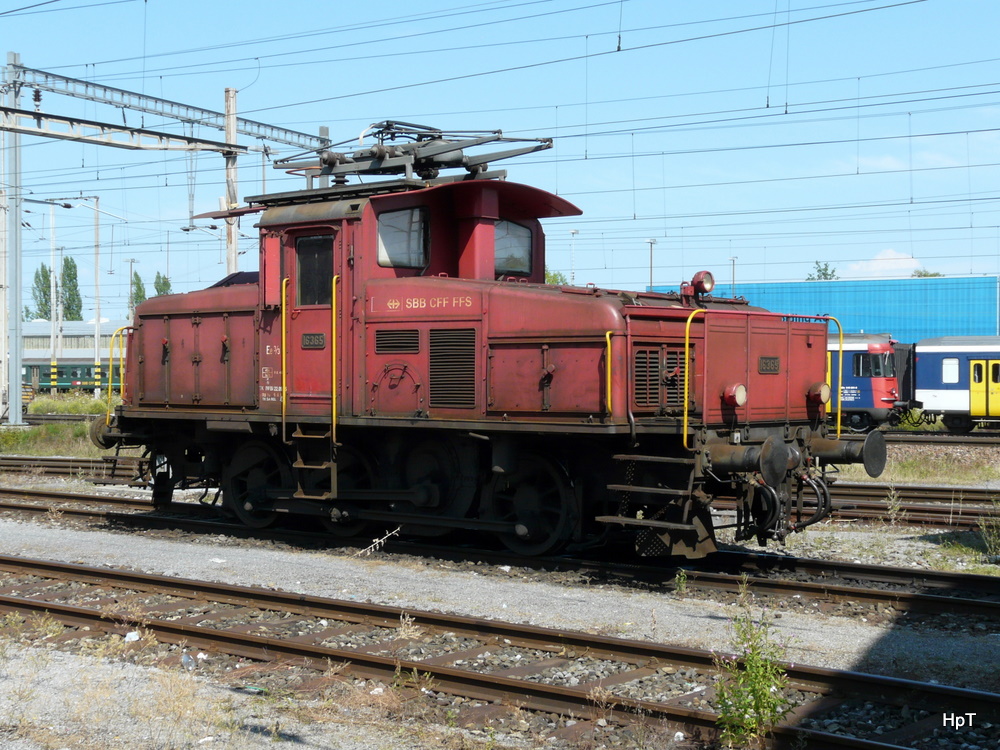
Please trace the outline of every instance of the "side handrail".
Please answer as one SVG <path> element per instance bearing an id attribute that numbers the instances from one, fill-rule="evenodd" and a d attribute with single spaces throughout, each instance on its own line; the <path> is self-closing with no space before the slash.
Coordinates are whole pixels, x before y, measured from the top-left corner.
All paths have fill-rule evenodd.
<path id="1" fill-rule="evenodd" d="M 337 313 L 337 285 L 340 279 L 340 275 L 335 275 L 332 280 L 331 287 L 331 442 L 336 446 L 336 433 L 338 406 L 338 379 L 337 346 L 338 336 Z"/>
<path id="2" fill-rule="evenodd" d="M 836 317 L 830 316 L 826 316 L 827 319 L 835 322 L 838 328 L 838 380 L 836 414 L 836 435 L 839 440 L 841 436 L 841 420 L 843 380 L 843 340 L 844 336 L 842 326 L 840 322 Z"/>
<path id="3" fill-rule="evenodd" d="M 689 449 L 688 442 L 689 411 L 690 407 L 689 389 L 690 373 L 690 353 L 691 349 L 690 338 L 691 325 L 696 315 L 700 313 L 707 313 L 707 309 L 696 309 L 691 312 L 687 319 L 685 327 L 684 366 L 684 399 L 682 433 L 682 440 L 684 449 Z"/>
<path id="4" fill-rule="evenodd" d="M 606 378 L 605 387 L 606 405 L 609 416 L 613 416 L 612 401 L 612 336 L 614 332 L 609 330 L 605 333 L 606 343 Z"/>
<path id="5" fill-rule="evenodd" d="M 117 344 L 119 356 L 118 377 L 119 394 L 124 395 L 125 359 L 125 350 L 124 331 L 134 330 L 134 326 L 129 325 L 118 328 L 111 336 L 109 347 L 109 357 L 107 379 L 107 405 L 105 417 L 105 426 L 111 426 L 112 396 L 114 388 L 115 354 Z"/>
<path id="6" fill-rule="evenodd" d="M 287 306 L 287 289 L 290 281 L 290 277 L 283 277 L 281 284 L 281 397 L 281 431 L 282 441 L 286 441 L 287 382 Z"/>

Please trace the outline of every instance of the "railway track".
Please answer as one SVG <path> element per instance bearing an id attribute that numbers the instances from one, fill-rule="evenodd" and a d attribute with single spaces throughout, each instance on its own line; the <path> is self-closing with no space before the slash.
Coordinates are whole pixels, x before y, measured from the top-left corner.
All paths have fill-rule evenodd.
<path id="1" fill-rule="evenodd" d="M 342 674 L 400 684 L 400 675 L 414 675 L 402 685 L 415 693 L 461 696 L 476 703 L 468 710 L 490 713 L 505 705 L 585 720 L 559 730 L 569 737 L 588 731 L 587 722 L 663 721 L 690 735 L 710 737 L 716 722 L 715 688 L 718 678 L 711 652 L 581 633 L 250 588 L 155 576 L 127 571 L 0 556 L 0 611 L 50 615 L 70 629 L 60 639 L 93 637 L 97 631 L 122 636 L 139 628 L 155 634 L 156 640 L 212 653 L 261 661 L 277 661 L 321 670 L 331 663 L 346 665 Z M 786 667 L 790 683 L 787 693 L 798 705 L 775 733 L 776 743 L 814 748 L 895 748 L 940 727 L 942 711 L 994 716 L 1000 712 L 1000 695 L 870 675 L 798 665 Z M 832 724 L 847 731 L 819 731 L 861 701 L 885 716 L 880 735 L 842 720 Z"/>
<path id="2" fill-rule="evenodd" d="M 833 504 L 833 518 L 840 520 L 881 520 L 913 525 L 936 525 L 961 528 L 977 528 L 984 518 L 1000 520 L 1000 508 L 995 504 L 1000 498 L 1000 490 L 975 487 L 892 485 L 861 483 L 853 484 L 838 482 L 831 489 Z"/>
<path id="3" fill-rule="evenodd" d="M 697 569 L 666 567 L 658 559 L 648 564 L 577 556 L 535 559 L 518 557 L 490 550 L 395 541 L 387 543 L 385 551 L 449 559 L 459 562 L 479 561 L 496 566 L 507 564 L 580 572 L 607 580 L 636 581 L 663 589 L 678 589 L 712 595 L 736 596 L 744 585 L 754 594 L 780 602 L 782 607 L 803 606 L 834 614 L 871 616 L 874 620 L 895 618 L 898 614 L 963 616 L 1000 622 L 1000 578 L 810 559 L 781 555 L 720 552 Z M 326 534 L 291 529 L 250 530 L 221 516 L 216 507 L 195 502 L 174 503 L 170 508 L 156 512 L 148 499 L 49 491 L 0 489 L 0 511 L 93 520 L 131 528 L 180 530 L 324 546 L 334 541 Z"/>
<path id="4" fill-rule="evenodd" d="M 1000 511 L 992 505 L 1000 496 L 1000 491 L 973 487 L 919 486 L 837 482 L 831 489 L 834 506 L 834 518 L 845 520 L 890 520 L 897 523 L 917 525 L 936 525 L 963 528 L 976 528 L 983 517 L 999 517 Z M 97 459 L 57 457 L 0 456 L 0 471 L 85 478 L 108 484 L 126 484 L 132 482 L 141 467 L 139 458 L 125 456 L 107 456 Z M 723 510 L 728 507 L 724 501 L 718 504 Z"/>
<path id="5" fill-rule="evenodd" d="M 9 455 L 2 455 L 0 459 L 0 472 L 7 472 L 104 480 L 112 483 L 129 481 L 135 476 L 140 464 L 140 459 L 136 457 L 108 455 L 96 458 L 60 457 L 44 457 Z"/>
<path id="6" fill-rule="evenodd" d="M 992 431 L 978 431 L 972 434 L 955 434 L 938 431 L 902 431 L 884 430 L 883 434 L 887 443 L 905 445 L 954 445 L 986 447 L 1000 445 L 1000 432 Z M 849 441 L 861 441 L 865 439 L 867 433 L 854 433 L 844 430 L 841 434 L 841 439 Z"/>

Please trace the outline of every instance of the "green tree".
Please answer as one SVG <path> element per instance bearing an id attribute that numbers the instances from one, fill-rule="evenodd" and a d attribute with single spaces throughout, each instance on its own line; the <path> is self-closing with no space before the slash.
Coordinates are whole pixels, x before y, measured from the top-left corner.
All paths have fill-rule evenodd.
<path id="1" fill-rule="evenodd" d="M 918 268 L 912 272 L 911 277 L 925 278 L 930 277 L 943 277 L 944 274 L 937 272 L 928 271 L 927 269 L 923 268 Z"/>
<path id="2" fill-rule="evenodd" d="M 822 280 L 835 280 L 839 278 L 836 272 L 836 268 L 828 263 L 822 263 L 818 261 L 814 261 L 814 269 L 806 278 L 807 281 Z"/>
<path id="3" fill-rule="evenodd" d="M 171 284 L 169 278 L 157 271 L 154 283 L 155 296 L 160 296 L 172 294 Z"/>
<path id="4" fill-rule="evenodd" d="M 43 263 L 35 272 L 31 292 L 35 307 L 34 312 L 25 309 L 26 314 L 31 313 L 32 317 L 51 320 L 52 307 L 51 302 L 51 272 L 47 265 Z"/>
<path id="5" fill-rule="evenodd" d="M 559 271 L 551 271 L 546 268 L 545 273 L 545 283 L 552 285 L 558 285 L 563 286 L 568 285 L 568 280 L 565 274 Z"/>
<path id="6" fill-rule="evenodd" d="M 137 272 L 133 272 L 133 276 L 131 282 L 131 290 L 129 316 L 131 317 L 134 312 L 135 307 L 145 301 L 147 298 L 144 284 Z"/>
<path id="7" fill-rule="evenodd" d="M 63 321 L 82 321 L 82 300 L 79 288 L 76 260 L 71 257 L 63 259 L 61 271 L 61 288 L 60 292 L 63 311 Z"/>

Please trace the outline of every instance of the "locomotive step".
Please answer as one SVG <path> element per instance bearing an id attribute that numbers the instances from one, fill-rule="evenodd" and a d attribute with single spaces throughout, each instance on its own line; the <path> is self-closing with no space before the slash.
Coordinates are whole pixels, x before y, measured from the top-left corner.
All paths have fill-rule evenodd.
<path id="1" fill-rule="evenodd" d="M 683 490 L 654 487 L 647 487 L 630 485 L 610 484 L 606 489 L 627 492 L 668 495 L 682 497 L 686 497 L 691 494 L 689 490 Z"/>
<path id="2" fill-rule="evenodd" d="M 692 465 L 696 462 L 694 458 L 686 458 L 625 454 L 617 454 L 613 456 L 614 460 L 660 463 L 681 464 Z"/>
<path id="3" fill-rule="evenodd" d="M 336 462 L 327 461 L 316 464 L 307 463 L 300 459 L 295 461 L 292 465 L 294 469 L 319 470 L 327 470 L 334 466 Z"/>
<path id="4" fill-rule="evenodd" d="M 633 518 L 620 516 L 598 516 L 594 520 L 604 523 L 614 523 L 625 525 L 668 529 L 672 530 L 691 531 L 698 531 L 697 527 L 691 524 L 686 524 Z"/>
<path id="5" fill-rule="evenodd" d="M 307 432 L 303 432 L 301 426 L 293 432 L 292 436 L 293 438 L 316 439 L 328 439 L 331 437 L 331 433 L 328 429 L 324 432 L 317 432 L 313 433 Z"/>
<path id="6" fill-rule="evenodd" d="M 298 490 L 291 496 L 295 499 L 315 500 L 322 501 L 327 501 L 335 499 L 333 493 L 328 491 L 316 494 L 308 493 L 302 490 Z"/>

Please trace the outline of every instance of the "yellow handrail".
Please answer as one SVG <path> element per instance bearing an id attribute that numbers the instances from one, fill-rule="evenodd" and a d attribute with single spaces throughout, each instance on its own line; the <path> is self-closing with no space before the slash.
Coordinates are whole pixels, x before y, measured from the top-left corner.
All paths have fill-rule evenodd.
<path id="1" fill-rule="evenodd" d="M 684 366 L 684 399 L 683 416 L 682 435 L 683 447 L 688 450 L 689 396 L 690 346 L 690 335 L 691 325 L 695 316 L 700 313 L 707 313 L 706 309 L 695 309 L 687 318 L 685 329 Z"/>
<path id="2" fill-rule="evenodd" d="M 841 435 L 841 419 L 843 378 L 843 329 L 838 319 L 832 316 L 824 316 L 828 319 L 833 321 L 837 324 L 839 335 L 838 340 L 839 344 L 838 349 L 838 380 L 836 416 L 837 440 Z"/>
<path id="3" fill-rule="evenodd" d="M 337 395 L 338 388 L 337 379 L 338 374 L 337 359 L 337 285 L 341 276 L 334 275 L 331 286 L 331 441 L 336 446 L 336 431 L 338 402 Z"/>
<path id="4" fill-rule="evenodd" d="M 109 366 L 107 376 L 107 393 L 106 426 L 110 426 L 110 422 L 112 407 L 112 397 L 114 381 L 114 362 L 116 341 L 118 342 L 119 360 L 118 374 L 119 378 L 119 390 L 124 398 L 124 392 L 125 354 L 124 331 L 133 329 L 131 325 L 118 328 L 112 335 L 109 346 Z"/>
<path id="5" fill-rule="evenodd" d="M 281 288 L 281 403 L 281 416 L 282 440 L 286 440 L 287 380 L 287 349 L 286 345 L 287 339 L 287 288 L 290 280 L 288 276 L 282 279 Z"/>
<path id="6" fill-rule="evenodd" d="M 606 331 L 606 405 L 609 416 L 613 416 L 612 401 L 612 344 L 611 339 L 614 331 Z"/>

